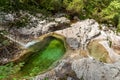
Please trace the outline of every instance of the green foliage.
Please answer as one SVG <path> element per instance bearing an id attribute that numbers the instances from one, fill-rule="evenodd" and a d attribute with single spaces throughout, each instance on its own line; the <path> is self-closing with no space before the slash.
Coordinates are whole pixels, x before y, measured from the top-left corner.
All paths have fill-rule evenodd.
<path id="1" fill-rule="evenodd" d="M 8 33 L 4 30 L 0 30 L 0 47 L 2 46 L 6 46 L 11 44 L 10 43 L 9 40 L 2 36 Z"/>
<path id="2" fill-rule="evenodd" d="M 80 80 L 84 80 L 83 75 L 80 79 Z"/>
<path id="3" fill-rule="evenodd" d="M 0 79 L 2 79 L 8 77 L 8 75 L 12 73 L 11 69 L 12 69 L 13 64 L 11 63 L 9 64 L 8 64 L 4 66 L 0 66 Z"/>
<path id="4" fill-rule="evenodd" d="M 35 12 L 40 11 L 38 9 L 38 5 L 36 5 L 35 0 L 0 0 L 0 11 L 10 12 L 22 10 L 33 11 L 37 11 Z"/>
<path id="5" fill-rule="evenodd" d="M 0 0 L 0 10 L 5 11 L 9 12 L 7 11 L 11 10 L 18 10 L 21 6 L 20 0 Z"/>
<path id="6" fill-rule="evenodd" d="M 0 66 L 0 79 L 3 79 L 9 77 L 9 75 L 13 74 L 20 70 L 20 67 L 24 66 L 23 65 L 23 63 L 19 63 L 18 65 L 14 65 L 13 63 L 8 63 L 8 64 Z"/>
<path id="7" fill-rule="evenodd" d="M 99 19 L 96 17 L 100 16 L 97 14 L 102 11 L 101 10 L 107 7 L 111 1 L 112 0 L 63 0 L 63 5 L 68 12 L 71 12 L 69 13 L 75 15 L 75 12 L 78 16 L 79 14 L 79 17 L 83 19 L 86 18 L 90 18 Z"/>
<path id="8" fill-rule="evenodd" d="M 120 16 L 119 16 L 117 28 L 117 32 L 120 32 Z"/>
<path id="9" fill-rule="evenodd" d="M 78 17 L 82 19 L 87 18 L 92 18 L 100 22 L 104 22 L 112 24 L 116 26 L 118 25 L 118 29 L 119 31 L 119 27 L 118 23 L 119 25 L 120 22 L 117 21 L 119 21 L 120 13 L 120 1 L 118 0 L 64 0 L 63 2 L 64 6 L 68 12 L 69 11 L 71 14 L 76 15 L 73 13 L 78 13 L 76 14 L 80 16 Z"/>
<path id="10" fill-rule="evenodd" d="M 65 5 L 67 5 L 66 10 L 71 11 L 73 13 L 79 13 L 83 10 L 84 6 L 83 0 L 74 0 L 71 2 L 65 0 L 64 3 L 65 1 Z"/>
<path id="11" fill-rule="evenodd" d="M 102 12 L 100 14 L 102 21 L 104 21 L 115 25 L 116 26 L 117 26 L 119 22 L 120 12 L 120 1 L 119 0 L 115 0 L 113 1 L 112 1 L 108 7 L 102 10 Z"/>
<path id="12" fill-rule="evenodd" d="M 42 7 L 47 10 L 51 11 L 56 10 L 54 11 L 59 10 L 60 10 L 62 6 L 62 0 L 43 0 L 39 1 L 40 8 L 41 7 Z"/>
<path id="13" fill-rule="evenodd" d="M 100 22 L 103 22 L 112 24 L 116 26 L 117 26 L 119 32 L 120 21 L 119 23 L 120 11 L 120 0 L 0 0 L 0 10 L 9 11 L 10 11 L 27 10 L 33 12 L 44 12 L 46 13 L 48 11 L 53 13 L 61 11 L 67 12 L 69 16 L 75 16 L 73 15 L 79 16 L 80 19 L 91 18 L 92 18 Z M 26 23 L 26 21 L 22 21 L 22 22 L 19 21 L 15 24 L 23 25 L 25 25 L 21 23 Z"/>
<path id="14" fill-rule="evenodd" d="M 47 78 L 43 79 L 46 80 L 50 80 Z"/>
<path id="15" fill-rule="evenodd" d="M 2 43 L 4 46 L 10 45 L 10 44 L 9 40 L 3 40 Z"/>

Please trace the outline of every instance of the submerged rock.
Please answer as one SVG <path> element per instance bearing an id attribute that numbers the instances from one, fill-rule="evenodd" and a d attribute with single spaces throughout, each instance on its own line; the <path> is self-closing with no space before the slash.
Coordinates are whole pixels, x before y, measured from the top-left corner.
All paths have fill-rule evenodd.
<path id="1" fill-rule="evenodd" d="M 107 63 L 108 63 L 112 62 L 108 52 L 105 47 L 101 44 L 100 45 L 99 40 L 94 40 L 88 44 L 87 48 L 90 56 L 91 56 L 97 60 Z"/>

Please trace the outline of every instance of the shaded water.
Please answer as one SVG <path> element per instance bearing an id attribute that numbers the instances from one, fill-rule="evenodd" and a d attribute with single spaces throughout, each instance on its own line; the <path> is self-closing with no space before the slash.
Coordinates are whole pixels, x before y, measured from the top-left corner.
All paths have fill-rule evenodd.
<path id="1" fill-rule="evenodd" d="M 111 60 L 109 56 L 107 51 L 106 50 L 99 42 L 100 41 L 93 41 L 89 43 L 88 47 L 89 55 L 98 60 L 106 63 L 109 62 L 111 62 Z"/>
<path id="2" fill-rule="evenodd" d="M 60 40 L 52 37 L 52 38 L 49 39 L 49 41 L 47 41 L 47 45 L 46 43 L 44 47 L 41 48 L 43 49 L 37 50 L 38 51 L 31 54 L 33 55 L 30 55 L 26 60 L 25 58 L 25 63 L 23 67 L 21 69 L 17 74 L 15 74 L 17 78 L 17 76 L 21 77 L 28 76 L 34 76 L 41 72 L 46 71 L 54 62 L 58 60 L 64 55 L 65 51 L 64 43 Z M 38 46 L 39 44 L 39 43 L 37 44 L 36 42 L 37 47 L 40 47 Z M 34 47 L 33 45 L 32 47 Z"/>

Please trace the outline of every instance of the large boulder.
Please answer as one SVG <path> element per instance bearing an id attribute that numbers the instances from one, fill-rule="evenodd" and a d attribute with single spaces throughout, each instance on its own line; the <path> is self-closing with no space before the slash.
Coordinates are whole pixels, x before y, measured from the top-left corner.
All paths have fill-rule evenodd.
<path id="1" fill-rule="evenodd" d="M 78 21 L 77 23 L 73 23 L 70 28 L 65 29 L 57 31 L 55 32 L 62 35 L 66 37 L 66 40 L 67 42 L 70 46 L 71 47 L 74 49 L 77 49 L 81 47 L 83 49 L 84 47 L 85 49 L 87 45 L 91 39 L 99 35 L 100 34 L 99 25 L 95 20 L 91 19 L 86 19 L 88 20 Z"/>
<path id="2" fill-rule="evenodd" d="M 107 64 L 97 61 L 93 59 L 88 58 L 84 58 L 82 59 L 81 59 L 73 61 L 72 66 L 73 72 L 74 70 L 76 74 L 79 79 L 86 80 L 120 80 L 120 63 L 119 65 L 120 61 L 117 62 L 113 64 Z"/>

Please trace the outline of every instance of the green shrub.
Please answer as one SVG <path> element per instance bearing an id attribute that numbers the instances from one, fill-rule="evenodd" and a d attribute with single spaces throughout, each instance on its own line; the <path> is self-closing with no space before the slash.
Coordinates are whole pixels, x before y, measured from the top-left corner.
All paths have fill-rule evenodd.
<path id="1" fill-rule="evenodd" d="M 106 8 L 108 6 L 111 1 L 112 0 L 88 0 L 90 1 L 86 0 L 63 0 L 63 5 L 67 11 L 71 14 L 75 15 L 75 13 L 80 16 L 81 19 L 81 17 L 88 18 L 92 18 L 97 19 L 99 15 L 97 14 L 99 13 L 103 10 L 102 9 Z"/>
<path id="2" fill-rule="evenodd" d="M 112 24 L 119 27 L 119 18 L 118 18 L 120 14 L 120 0 L 0 0 L 0 10 L 9 11 L 10 11 L 27 10 L 33 12 L 43 12 L 43 10 L 46 14 L 47 11 L 54 13 L 62 11 L 67 12 L 70 17 L 73 16 L 79 16 L 80 19 L 91 18 L 92 18 L 100 22 L 103 22 Z M 18 22 L 18 24 L 20 23 L 21 25 L 21 22 Z M 47 14 L 49 14 L 48 12 Z"/>
<path id="3" fill-rule="evenodd" d="M 115 0 L 113 1 L 112 1 L 108 7 L 102 10 L 102 12 L 100 14 L 101 18 L 101 22 L 106 22 L 114 25 L 117 26 L 119 22 L 117 21 L 119 21 L 120 13 L 120 1 L 119 0 Z"/>
<path id="4" fill-rule="evenodd" d="M 67 10 L 73 13 L 79 13 L 83 10 L 84 6 L 83 0 L 74 0 L 71 2 L 65 0 L 64 2 L 66 3 L 63 3 L 67 6 L 66 9 Z"/>
<path id="5" fill-rule="evenodd" d="M 16 65 L 13 64 L 13 63 L 9 63 L 5 65 L 1 65 L 0 68 L 0 79 L 8 78 L 9 76 L 10 75 L 15 73 L 20 70 L 20 69 L 23 65 L 25 63 L 20 63 Z"/>
<path id="6" fill-rule="evenodd" d="M 117 27 L 117 32 L 120 32 L 120 17 L 119 15 L 119 19 Z"/>
<path id="7" fill-rule="evenodd" d="M 62 0 L 41 0 L 41 3 L 39 0 L 39 3 L 40 7 L 41 7 L 47 10 L 51 11 L 55 10 L 56 11 L 60 10 L 62 6 Z"/>

